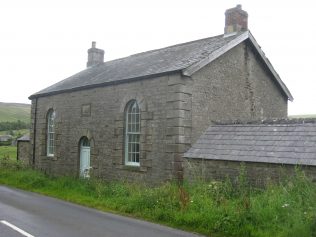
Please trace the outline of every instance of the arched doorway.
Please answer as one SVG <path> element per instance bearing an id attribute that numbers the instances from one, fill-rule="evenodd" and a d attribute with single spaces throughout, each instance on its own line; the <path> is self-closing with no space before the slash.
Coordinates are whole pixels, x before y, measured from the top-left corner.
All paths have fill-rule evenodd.
<path id="1" fill-rule="evenodd" d="M 89 173 L 90 169 L 90 143 L 87 137 L 82 137 L 80 140 L 80 177 L 84 178 L 88 178 L 90 177 Z"/>

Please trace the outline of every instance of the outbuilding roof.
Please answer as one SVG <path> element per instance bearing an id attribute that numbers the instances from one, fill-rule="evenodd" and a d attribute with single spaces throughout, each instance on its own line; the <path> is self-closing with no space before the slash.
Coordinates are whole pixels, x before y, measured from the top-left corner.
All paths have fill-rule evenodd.
<path id="1" fill-rule="evenodd" d="M 16 140 L 18 141 L 30 141 L 30 137 L 29 134 L 25 134 L 27 135 L 24 135 L 21 137 Z"/>
<path id="2" fill-rule="evenodd" d="M 133 55 L 123 58 L 106 62 L 86 69 L 49 87 L 38 92 L 30 96 L 29 99 L 69 91 L 79 90 L 112 84 L 115 84 L 142 78 L 154 77 L 174 72 L 180 72 L 185 76 L 190 76 L 197 71 L 223 54 L 245 40 L 249 40 L 260 56 L 289 100 L 293 100 L 293 97 L 274 69 L 249 31 L 245 31 L 228 36 L 221 35 L 213 37 L 185 43 Z"/>
<path id="3" fill-rule="evenodd" d="M 188 151 L 184 155 L 184 157 L 194 159 L 221 160 L 251 162 L 276 163 L 280 164 L 307 165 L 316 166 L 316 122 L 310 123 L 269 124 L 247 124 L 225 125 L 218 125 L 210 126 L 206 131 Z"/>

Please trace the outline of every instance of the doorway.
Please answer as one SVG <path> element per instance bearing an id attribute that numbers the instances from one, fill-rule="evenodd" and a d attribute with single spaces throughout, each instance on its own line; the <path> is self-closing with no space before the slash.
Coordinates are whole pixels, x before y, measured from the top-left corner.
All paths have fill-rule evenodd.
<path id="1" fill-rule="evenodd" d="M 80 177 L 85 178 L 90 178 L 90 173 L 89 175 L 90 167 L 90 143 L 87 137 L 82 137 L 80 140 L 80 168 L 79 172 Z"/>

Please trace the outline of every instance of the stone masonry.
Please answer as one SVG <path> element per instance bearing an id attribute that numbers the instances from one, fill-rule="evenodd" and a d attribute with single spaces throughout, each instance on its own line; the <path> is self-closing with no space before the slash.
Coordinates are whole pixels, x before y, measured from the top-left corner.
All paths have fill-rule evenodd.
<path id="1" fill-rule="evenodd" d="M 177 72 L 164 75 L 74 91 L 66 92 L 33 98 L 32 103 L 31 155 L 30 160 L 35 167 L 48 173 L 56 175 L 78 175 L 79 167 L 79 141 L 85 135 L 91 142 L 91 164 L 93 168 L 92 175 L 108 180 L 134 180 L 145 183 L 156 184 L 175 178 L 182 179 L 183 175 L 183 155 L 210 124 L 214 121 L 234 119 L 243 120 L 282 117 L 287 117 L 287 98 L 281 90 L 251 47 L 243 42 L 189 77 Z M 124 166 L 124 110 L 127 103 L 132 99 L 136 99 L 140 107 L 141 113 L 141 150 L 139 167 Z M 55 140 L 55 149 L 56 153 L 53 158 L 46 156 L 46 118 L 48 110 L 53 108 L 56 113 Z"/>
<path id="2" fill-rule="evenodd" d="M 260 163 L 261 162 L 243 162 L 219 160 L 190 159 L 187 159 L 184 164 L 185 170 L 185 179 L 192 182 L 201 180 L 206 181 L 220 181 L 224 180 L 228 178 L 233 182 L 231 183 L 236 183 L 243 167 L 245 168 L 245 173 L 247 180 L 251 184 L 257 187 L 263 187 L 269 184 L 273 183 L 277 183 L 285 180 L 289 178 L 294 176 L 296 172 L 303 171 L 307 177 L 311 179 L 314 182 L 316 182 L 316 166 L 308 166 L 306 165 L 298 166 L 286 164 Z"/>

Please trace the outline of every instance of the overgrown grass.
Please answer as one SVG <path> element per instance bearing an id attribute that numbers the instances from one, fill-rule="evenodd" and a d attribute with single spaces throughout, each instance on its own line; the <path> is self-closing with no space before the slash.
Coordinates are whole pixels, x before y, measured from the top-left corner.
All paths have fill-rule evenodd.
<path id="1" fill-rule="evenodd" d="M 7 157 L 13 160 L 16 160 L 17 152 L 17 147 L 15 146 L 0 146 L 0 159 L 3 158 Z"/>
<path id="2" fill-rule="evenodd" d="M 105 182 L 97 179 L 85 180 L 80 180 L 70 177 L 49 177 L 37 171 L 25 168 L 21 164 L 3 158 L 0 162 L 0 183 L 45 194 L 99 209 L 119 213 L 157 222 L 211 236 L 248 236 L 305 237 L 316 236 L 316 185 L 308 180 L 302 172 L 298 171 L 295 177 L 291 178 L 282 184 L 269 186 L 264 190 L 257 190 L 250 187 L 241 172 L 240 182 L 236 185 L 232 185 L 228 180 L 224 182 L 200 182 L 192 184 L 185 183 L 182 187 L 172 183 L 167 183 L 158 187 L 151 188 L 144 185 L 119 182 Z"/>

